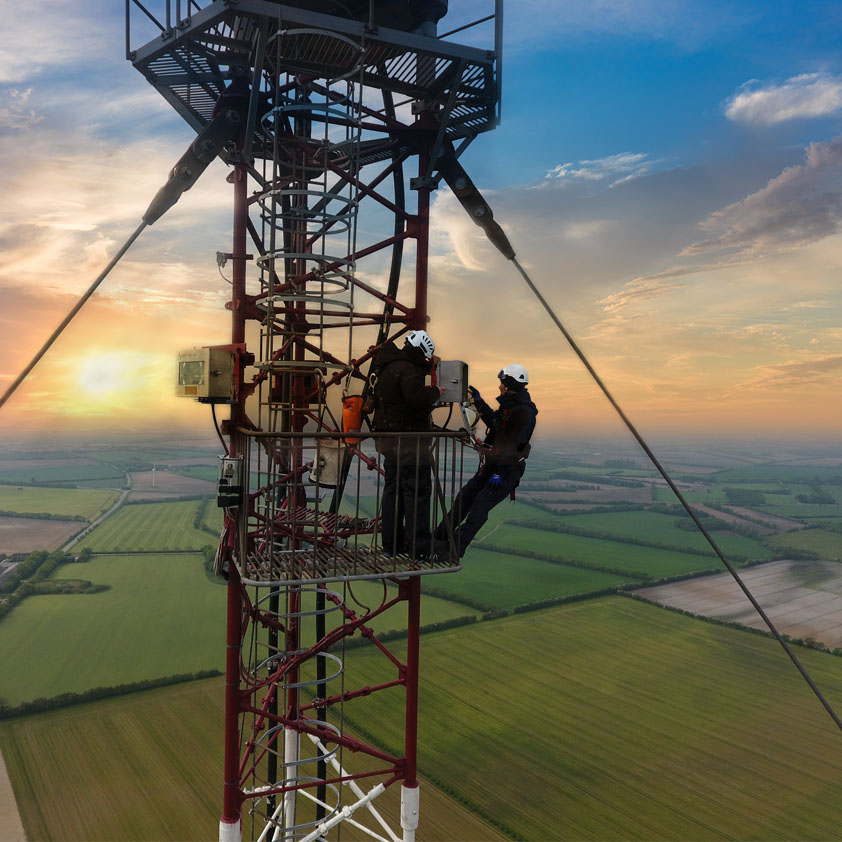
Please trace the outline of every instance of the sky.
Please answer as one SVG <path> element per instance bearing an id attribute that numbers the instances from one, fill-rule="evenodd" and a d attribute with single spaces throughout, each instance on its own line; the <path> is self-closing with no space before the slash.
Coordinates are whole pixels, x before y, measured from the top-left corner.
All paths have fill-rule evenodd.
<path id="1" fill-rule="evenodd" d="M 781 441 L 834 439 L 842 417 L 842 6 L 835 2 L 721 2 L 717 0 L 520 0 L 505 5 L 501 125 L 469 146 L 461 161 L 489 201 L 528 273 L 639 430 L 654 441 L 687 437 Z M 0 2 L 5 20 L 0 39 L 0 186 L 0 385 L 4 390 L 140 221 L 147 204 L 193 136 L 188 127 L 125 59 L 122 2 Z M 202 430 L 211 428 L 208 408 L 173 397 L 174 357 L 184 347 L 228 342 L 227 284 L 216 264 L 216 251 L 230 251 L 231 193 L 225 166 L 217 161 L 169 213 L 146 231 L 9 403 L 0 410 L 0 435 Z M 433 199 L 429 328 L 442 358 L 468 361 L 472 383 L 488 397 L 496 393 L 496 372 L 508 362 L 526 366 L 543 436 L 591 433 L 624 436 L 620 421 L 513 267 L 489 245 L 445 187 Z M 451 0 L 452 17 L 487 13 L 489 0 Z"/>

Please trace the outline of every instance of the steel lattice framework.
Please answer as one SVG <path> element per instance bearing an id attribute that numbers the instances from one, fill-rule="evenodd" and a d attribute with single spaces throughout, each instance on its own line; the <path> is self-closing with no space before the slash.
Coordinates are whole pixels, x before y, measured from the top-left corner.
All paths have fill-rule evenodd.
<path id="1" fill-rule="evenodd" d="M 413 840 L 418 814 L 416 757 L 421 576 L 460 569 L 456 555 L 425 557 L 414 549 L 390 557 L 379 548 L 381 465 L 373 436 L 342 421 L 344 402 L 366 398 L 368 366 L 385 342 L 426 325 L 430 193 L 443 175 L 438 166 L 498 122 L 500 0 L 491 19 L 492 50 L 460 45 L 434 36 L 447 2 L 365 3 L 301 0 L 289 6 L 263 0 L 167 3 L 159 16 L 133 0 L 127 6 L 127 57 L 200 135 L 221 114 L 234 114 L 241 130 L 222 150 L 233 191 L 233 248 L 217 258 L 231 273 L 232 352 L 237 376 L 230 418 L 222 423 L 230 458 L 241 461 L 243 489 L 240 501 L 227 507 L 216 567 L 228 580 L 224 805 L 219 834 L 223 839 L 327 839 L 341 823 L 378 840 Z M 347 733 L 345 711 L 372 693 L 389 693 L 404 712 L 403 736 L 368 741 Z M 433 434 L 434 522 L 443 519 L 460 484 L 465 455 L 457 433 Z M 381 655 L 391 678 L 360 684 L 344 650 L 363 641 Z M 376 797 L 400 782 L 402 836 L 397 835 L 374 807 Z M 407 642 L 388 646 L 375 633 L 385 613 L 406 610 Z M 414 207 L 408 208 L 403 169 L 414 159 Z M 419 451 L 431 438 L 403 434 L 396 446 Z M 408 296 L 399 292 L 402 271 L 412 267 Z M 362 585 L 379 589 L 376 600 L 358 598 Z M 153 38 L 132 49 L 139 27 Z M 378 723 L 359 723 L 377 736 Z"/>

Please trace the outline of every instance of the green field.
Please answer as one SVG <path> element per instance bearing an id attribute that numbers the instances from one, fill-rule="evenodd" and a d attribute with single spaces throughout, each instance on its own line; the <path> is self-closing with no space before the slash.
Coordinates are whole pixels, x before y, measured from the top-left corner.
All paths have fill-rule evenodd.
<path id="1" fill-rule="evenodd" d="M 758 506 L 757 510 L 765 513 L 788 518 L 804 520 L 826 517 L 842 518 L 842 505 L 820 504 L 805 504 L 794 502 L 789 504 L 779 505 L 768 505 Z"/>
<path id="2" fill-rule="evenodd" d="M 521 548 L 595 566 L 644 573 L 653 578 L 659 578 L 715 568 L 721 563 L 715 556 L 703 556 L 630 544 L 621 542 L 573 535 L 523 527 L 512 524 L 502 524 L 486 541 L 491 544 L 511 549 L 514 555 Z"/>
<path id="3" fill-rule="evenodd" d="M 842 460 L 839 465 L 833 467 L 825 466 L 796 466 L 777 463 L 761 464 L 719 471 L 711 476 L 717 483 L 730 484 L 745 482 L 778 482 L 787 484 L 797 482 L 813 484 L 820 484 L 834 480 L 838 480 L 842 475 Z"/>
<path id="4" fill-rule="evenodd" d="M 615 575 L 564 565 L 545 562 L 510 554 L 483 551 L 480 544 L 469 548 L 463 559 L 463 569 L 457 573 L 434 577 L 429 580 L 429 586 L 445 592 L 471 599 L 494 609 L 510 609 L 516 606 L 547 599 L 593 592 L 636 580 L 630 576 Z"/>
<path id="5" fill-rule="evenodd" d="M 3 664 L 0 703 L 14 705 L 40 697 L 48 698 L 66 692 L 81 692 L 92 688 L 223 667 L 226 588 L 207 580 L 199 554 L 96 555 L 91 561 L 59 567 L 51 579 L 78 578 L 110 586 L 110 590 L 88 595 L 72 594 L 29 596 L 0 622 L 0 650 Z M 422 597 L 421 622 L 425 625 L 468 615 L 475 616 L 478 612 L 463 605 L 426 595 Z M 376 607 L 382 599 L 383 587 L 373 582 L 357 582 L 342 595 L 350 607 L 361 614 L 360 604 Z M 377 632 L 406 628 L 406 606 L 397 606 L 370 624 Z M 304 634 L 313 635 L 312 619 L 304 622 Z M 34 670 L 33 664 L 45 665 Z"/>
<path id="6" fill-rule="evenodd" d="M 213 536 L 192 526 L 201 501 L 191 500 L 182 502 L 156 503 L 126 505 L 96 528 L 77 545 L 77 549 L 89 547 L 96 552 L 190 551 L 215 544 Z"/>
<path id="7" fill-rule="evenodd" d="M 423 652 L 419 766 L 424 773 L 441 776 L 481 815 L 497 816 L 517 838 L 528 840 L 825 840 L 840 839 L 842 770 L 837 729 L 774 641 L 695 620 L 620 597 L 611 597 L 443 632 Z M 838 659 L 820 653 L 799 650 L 799 654 L 831 703 L 842 708 L 842 676 Z M 366 698 L 366 722 L 376 722 L 387 747 L 396 748 L 399 708 L 384 695 Z M 364 684 L 384 679 L 390 672 L 381 661 L 369 656 L 354 672 Z"/>
<path id="8" fill-rule="evenodd" d="M 97 594 L 31 596 L 19 604 L 0 624 L 0 650 L 3 654 L 3 680 L 0 689 L 1 702 L 12 705 L 41 696 L 50 697 L 65 692 L 81 692 L 91 688 L 222 667 L 224 656 L 225 589 L 207 581 L 200 554 L 154 555 L 95 556 L 91 561 L 58 568 L 52 579 L 79 578 L 110 585 L 111 589 Z"/>
<path id="9" fill-rule="evenodd" d="M 218 838 L 218 819 L 222 809 L 223 753 L 222 734 L 224 687 L 222 679 L 213 679 L 145 692 L 12 721 L 0 723 L 0 747 L 9 770 L 28 840 L 88 840 L 138 842 L 206 840 Z M 421 778 L 421 828 L 424 840 L 505 840 L 498 830 Z M 375 803 L 394 827 L 398 826 L 399 787 L 395 784 Z M 356 842 L 369 837 L 346 827 L 341 838 Z M 244 817 L 243 839 L 247 839 L 248 816 Z"/>
<path id="10" fill-rule="evenodd" d="M 805 529 L 776 535 L 768 540 L 780 549 L 795 548 L 816 553 L 819 557 L 827 559 L 837 559 L 842 558 L 842 533 L 826 531 L 821 529 Z"/>
<path id="11" fill-rule="evenodd" d="M 94 481 L 111 481 L 113 486 L 118 489 L 125 480 L 124 473 L 108 465 L 91 462 L 84 465 L 31 467 L 20 469 L 4 470 L 0 462 L 0 483 L 5 484 L 28 485 L 34 485 L 38 483 L 63 484 L 71 485 L 87 483 Z"/>
<path id="12" fill-rule="evenodd" d="M 695 527 L 689 531 L 678 526 L 677 520 L 693 525 L 688 515 L 670 515 L 644 511 L 629 511 L 612 513 L 568 515 L 559 518 L 559 522 L 584 529 L 620 537 L 627 537 L 654 543 L 710 552 L 710 546 L 703 536 Z M 771 555 L 768 549 L 756 540 L 730 533 L 713 532 L 714 539 L 726 554 L 768 559 Z"/>
<path id="13" fill-rule="evenodd" d="M 70 515 L 80 515 L 91 521 L 118 500 L 119 492 L 111 490 L 77 489 L 35 488 L 29 486 L 17 487 L 0 485 L 0 510 L 24 513 L 46 513 L 63 516 Z"/>
<path id="14" fill-rule="evenodd" d="M 459 812 L 429 784 L 422 783 L 420 840 L 488 840 L 498 838 L 482 820 L 496 820 L 508 828 L 510 837 L 526 840 L 750 840 L 824 842 L 840 838 L 842 769 L 836 728 L 773 640 L 706 623 L 622 597 L 611 597 L 451 630 L 423 638 L 419 766 L 423 779 L 444 781 L 467 810 Z M 0 723 L 0 744 L 13 782 L 29 839 L 185 840 L 213 838 L 220 809 L 222 680 L 208 680 Z M 399 751 L 402 704 L 387 690 L 348 704 L 349 714 L 375 732 L 388 749 Z M 842 675 L 836 658 L 801 648 L 797 652 L 833 706 L 842 707 Z M 348 686 L 363 686 L 394 677 L 394 666 L 376 654 L 356 649 L 348 665 Z"/>

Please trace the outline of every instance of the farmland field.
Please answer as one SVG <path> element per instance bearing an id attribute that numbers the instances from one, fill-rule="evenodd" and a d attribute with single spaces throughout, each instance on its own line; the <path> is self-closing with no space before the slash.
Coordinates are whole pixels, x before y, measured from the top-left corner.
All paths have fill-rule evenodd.
<path id="1" fill-rule="evenodd" d="M 17 487 L 0 485 L 0 510 L 27 513 L 48 513 L 56 515 L 81 515 L 90 521 L 110 507 L 118 499 L 118 492 L 107 490 L 83 489 L 34 488 L 30 486 Z"/>
<path id="2" fill-rule="evenodd" d="M 842 558 L 842 533 L 825 531 L 820 529 L 805 529 L 776 536 L 770 540 L 774 545 L 783 549 L 790 548 L 801 549 L 816 553 L 822 558 Z"/>
<path id="3" fill-rule="evenodd" d="M 640 581 L 631 576 L 616 575 L 522 557 L 512 554 L 484 551 L 479 544 L 469 548 L 463 560 L 463 568 L 459 573 L 431 577 L 426 584 L 441 591 L 472 599 L 487 606 L 499 609 L 510 609 L 516 606 L 545 599 L 587 593 L 629 582 Z"/>
<path id="4" fill-rule="evenodd" d="M 682 529 L 676 523 L 677 519 L 692 525 L 689 516 L 683 513 L 670 515 L 644 511 L 605 513 L 597 515 L 580 515 L 564 516 L 559 519 L 561 523 L 620 537 L 627 537 L 649 542 L 710 552 L 710 546 L 695 527 L 691 530 Z M 728 554 L 742 555 L 752 558 L 768 558 L 770 554 L 767 548 L 758 542 L 744 536 L 727 533 L 714 532 L 716 543 Z"/>
<path id="5" fill-rule="evenodd" d="M 41 483 L 76 485 L 96 481 L 110 481 L 115 488 L 121 487 L 124 481 L 124 476 L 122 472 L 110 466 L 93 462 L 88 462 L 80 465 L 45 465 L 41 467 L 29 467 L 24 469 L 8 470 L 3 469 L 3 463 L 0 463 L 0 483 L 8 485 L 34 485 Z"/>
<path id="6" fill-rule="evenodd" d="M 424 650 L 419 763 L 422 773 L 442 776 L 479 814 L 500 817 L 515 837 L 528 840 L 689 840 L 693 839 L 838 840 L 842 803 L 836 796 L 842 777 L 836 728 L 773 640 L 712 625 L 617 596 L 443 632 Z M 836 657 L 801 649 L 798 654 L 833 705 L 842 707 L 842 674 Z M 367 720 L 380 723 L 380 732 L 393 749 L 398 729 L 394 707 L 384 695 L 367 698 Z M 385 678 L 381 663 L 374 658 L 358 666 L 369 683 Z"/>
<path id="7" fill-rule="evenodd" d="M 155 503 L 126 505 L 96 528 L 77 545 L 77 549 L 89 547 L 96 552 L 190 551 L 215 543 L 213 537 L 207 533 L 193 527 L 193 522 L 201 501 L 192 500 L 178 503 Z"/>
<path id="8" fill-rule="evenodd" d="M 110 585 L 106 592 L 84 595 L 44 595 L 28 597 L 0 622 L 0 650 L 3 654 L 0 703 L 13 705 L 42 696 L 48 698 L 64 692 L 82 692 L 86 689 L 223 667 L 226 588 L 207 581 L 199 554 L 187 554 L 97 555 L 91 561 L 60 566 L 51 579 L 79 578 Z M 424 595 L 422 599 L 422 625 L 479 613 L 463 605 Z M 360 610 L 355 600 L 373 606 L 379 604 L 383 588 L 372 582 L 356 582 L 345 597 L 353 609 Z M 406 606 L 397 606 L 370 624 L 379 632 L 406 627 Z"/>
<path id="9" fill-rule="evenodd" d="M 91 561 L 58 567 L 52 579 L 79 578 L 110 585 L 110 590 L 93 594 L 31 595 L 0 622 L 0 649 L 3 653 L 3 678 L 0 702 L 13 705 L 39 696 L 50 697 L 63 692 L 81 692 L 90 688 L 222 667 L 224 654 L 225 589 L 207 581 L 199 554 L 95 556 Z"/>
<path id="10" fill-rule="evenodd" d="M 511 549 L 514 554 L 518 547 L 527 547 L 534 551 L 598 566 L 648 574 L 652 579 L 714 568 L 719 564 L 715 556 L 703 556 L 595 538 L 591 538 L 523 527 L 512 524 L 502 524 L 494 534 L 488 537 L 488 543 Z"/>
<path id="11" fill-rule="evenodd" d="M 211 679 L 150 691 L 12 721 L 0 723 L 0 746 L 14 786 L 28 840 L 123 840 L 127 842 L 155 842 L 159 840 L 205 840 L 217 838 L 221 805 L 223 754 L 220 724 L 223 720 L 224 680 Z M 420 835 L 424 840 L 481 840 L 496 842 L 506 837 L 422 778 Z M 399 789 L 393 785 L 375 804 L 397 826 Z M 342 839 L 359 840 L 362 836 L 348 827 Z"/>
<path id="12" fill-rule="evenodd" d="M 25 518 L 1 517 L 0 522 L 0 553 L 29 553 L 36 550 L 53 551 L 63 546 L 76 534 L 85 527 L 84 523 L 77 521 L 46 520 Z"/>

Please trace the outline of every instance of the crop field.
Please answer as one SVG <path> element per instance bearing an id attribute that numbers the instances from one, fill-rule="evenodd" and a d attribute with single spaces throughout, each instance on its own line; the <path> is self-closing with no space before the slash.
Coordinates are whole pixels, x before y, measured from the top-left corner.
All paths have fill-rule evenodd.
<path id="1" fill-rule="evenodd" d="M 199 549 L 214 542 L 212 536 L 193 527 L 193 522 L 201 501 L 192 501 L 126 505 L 96 528 L 77 545 L 78 549 L 89 547 L 96 552 L 190 551 Z"/>
<path id="2" fill-rule="evenodd" d="M 794 483 L 799 482 L 813 484 L 827 482 L 842 475 L 842 461 L 838 464 L 822 466 L 816 465 L 809 465 L 801 466 L 776 463 L 761 464 L 730 469 L 717 472 L 715 476 L 717 482 L 727 484 L 744 482 L 769 481 L 787 483 Z"/>
<path id="3" fill-rule="evenodd" d="M 99 480 L 112 480 L 116 487 L 120 486 L 124 480 L 123 473 L 112 467 L 94 462 L 78 465 L 45 465 L 41 467 L 31 467 L 23 469 L 4 470 L 0 462 L 0 483 L 18 485 L 34 485 L 38 483 L 65 483 L 69 485 Z"/>
<path id="4" fill-rule="evenodd" d="M 530 529 L 512 524 L 504 524 L 488 538 L 487 543 L 510 549 L 515 555 L 520 547 L 534 551 L 595 566 L 629 571 L 633 579 L 635 573 L 644 573 L 656 578 L 709 569 L 718 566 L 720 562 L 711 552 L 711 556 L 703 556 L 595 538 L 584 537 L 536 529 Z"/>
<path id="5" fill-rule="evenodd" d="M 437 590 L 475 600 L 479 603 L 497 609 L 510 609 L 516 606 L 546 599 L 593 592 L 625 583 L 638 581 L 634 577 L 618 575 L 531 559 L 512 554 L 484 551 L 479 544 L 468 548 L 461 572 L 432 577 L 424 583 Z"/>
<path id="6" fill-rule="evenodd" d="M 777 516 L 803 520 L 827 517 L 842 517 L 842 504 L 806 504 L 794 502 L 790 504 L 757 506 L 759 511 Z"/>
<path id="7" fill-rule="evenodd" d="M 827 840 L 839 838 L 842 802 L 837 796 L 842 779 L 836 728 L 774 641 L 695 620 L 621 597 L 611 597 L 442 632 L 423 651 L 419 764 L 422 773 L 443 779 L 481 816 L 495 816 L 509 828 L 513 837 L 528 840 Z M 836 657 L 801 649 L 799 655 L 832 704 L 842 708 L 842 672 Z M 376 722 L 387 746 L 394 748 L 398 732 L 396 708 L 384 694 L 367 698 L 367 721 Z M 374 657 L 359 666 L 368 682 L 383 680 L 388 673 Z"/>
<path id="8" fill-rule="evenodd" d="M 794 548 L 813 552 L 826 559 L 842 558 L 842 533 L 825 531 L 820 529 L 806 529 L 774 536 L 770 540 L 774 545 L 783 549 Z"/>
<path id="9" fill-rule="evenodd" d="M 222 667 L 224 660 L 225 588 L 207 581 L 199 554 L 95 556 L 91 561 L 58 567 L 52 579 L 79 578 L 110 585 L 110 590 L 93 594 L 40 595 L 28 597 L 0 622 L 0 649 L 3 653 L 3 681 L 0 690 L 0 702 L 13 705 L 41 696 L 50 697 L 65 692 L 81 692 L 91 688 Z"/>
<path id="10" fill-rule="evenodd" d="M 211 465 L 216 461 L 219 448 L 204 448 L 152 447 L 147 448 L 110 449 L 91 453 L 90 458 L 101 462 L 114 464 L 125 470 L 150 470 L 155 463 L 159 467 L 180 462 L 186 459 L 191 460 L 200 459 Z"/>
<path id="11" fill-rule="evenodd" d="M 223 755 L 221 724 L 223 720 L 224 680 L 210 679 L 74 707 L 62 711 L 0 723 L 0 746 L 11 778 L 29 840 L 82 840 L 119 842 L 157 842 L 161 840 L 206 840 L 216 838 L 221 807 Z M 422 778 L 420 835 L 425 840 L 482 840 L 489 842 L 506 839 L 498 831 Z M 393 785 L 375 804 L 396 827 L 399 810 L 399 788 Z M 342 835 L 351 842 L 365 837 L 349 828 Z"/>
<path id="12" fill-rule="evenodd" d="M 65 544 L 76 534 L 85 527 L 84 523 L 77 521 L 47 520 L 25 518 L 3 517 L 0 520 L 0 553 L 10 554 L 19 553 L 28 553 L 38 550 L 54 551 Z"/>
<path id="13" fill-rule="evenodd" d="M 41 595 L 28 597 L 0 622 L 0 652 L 4 652 L 0 703 L 13 705 L 36 698 L 176 674 L 223 668 L 226 588 L 206 579 L 200 554 L 97 555 L 90 561 L 59 567 L 51 579 L 79 578 L 111 586 L 109 590 L 94 594 Z M 423 625 L 480 613 L 461 604 L 423 595 L 421 613 Z M 378 606 L 382 598 L 382 587 L 372 582 L 355 582 L 344 598 L 358 612 L 360 605 Z M 406 606 L 397 606 L 370 624 L 378 632 L 406 628 Z M 303 633 L 313 633 L 308 622 Z"/>
<path id="14" fill-rule="evenodd" d="M 559 518 L 560 523 L 611 535 L 690 549 L 709 551 L 711 547 L 695 527 L 690 531 L 680 528 L 675 521 L 680 520 L 692 525 L 689 515 L 669 515 L 644 511 L 629 511 L 612 513 L 572 515 Z M 734 534 L 714 532 L 715 540 L 726 553 L 744 555 L 750 558 L 768 558 L 770 554 L 767 548 L 755 540 Z"/>
<path id="15" fill-rule="evenodd" d="M 27 513 L 48 513 L 56 515 L 81 515 L 90 521 L 110 507 L 118 499 L 118 492 L 105 490 L 83 489 L 68 489 L 4 486 L 0 485 L 0 510 Z"/>
<path id="16" fill-rule="evenodd" d="M 185 477 L 216 483 L 218 476 L 218 467 L 214 465 L 185 465 L 177 468 L 174 472 Z"/>

